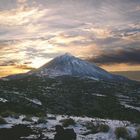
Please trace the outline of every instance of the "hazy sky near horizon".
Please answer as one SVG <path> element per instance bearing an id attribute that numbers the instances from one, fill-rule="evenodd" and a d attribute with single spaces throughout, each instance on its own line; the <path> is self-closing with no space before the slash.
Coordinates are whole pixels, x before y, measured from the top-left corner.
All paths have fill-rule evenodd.
<path id="1" fill-rule="evenodd" d="M 72 53 L 74 55 L 89 60 L 98 64 L 104 68 L 111 71 L 120 70 L 126 71 L 129 70 L 140 70 L 140 0 L 1 0 L 0 3 L 0 76 L 24 71 L 28 70 L 32 67 L 37 68 L 53 58 L 66 52 Z"/>

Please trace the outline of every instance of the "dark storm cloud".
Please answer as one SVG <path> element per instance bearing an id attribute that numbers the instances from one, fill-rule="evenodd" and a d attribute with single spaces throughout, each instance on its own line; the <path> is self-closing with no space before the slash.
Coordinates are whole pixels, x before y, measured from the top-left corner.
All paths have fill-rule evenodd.
<path id="1" fill-rule="evenodd" d="M 88 61 L 92 61 L 96 63 L 103 64 L 108 64 L 106 65 L 115 64 L 125 63 L 130 64 L 140 64 L 140 48 L 128 48 L 130 49 L 122 50 L 124 49 L 113 51 L 113 50 L 109 52 L 102 52 L 102 54 L 101 54 L 95 58 L 88 59 L 90 60 Z"/>
<path id="2" fill-rule="evenodd" d="M 115 63 L 138 63 L 138 55 L 135 54 L 139 52 L 140 36 L 140 0 L 1 0 L 0 5 L 0 56 L 0 60 L 3 64 L 7 64 L 11 65 L 15 63 L 19 63 L 23 64 L 28 58 L 32 63 L 36 61 L 39 63 L 42 58 L 44 63 L 46 59 L 49 59 L 66 52 L 72 53 L 78 56 L 87 57 L 92 55 L 92 50 L 94 49 L 95 56 L 99 56 L 94 60 L 100 63 L 106 64 Z M 19 59 L 19 62 L 14 61 L 11 59 Z M 131 49 L 133 45 L 136 49 Z"/>

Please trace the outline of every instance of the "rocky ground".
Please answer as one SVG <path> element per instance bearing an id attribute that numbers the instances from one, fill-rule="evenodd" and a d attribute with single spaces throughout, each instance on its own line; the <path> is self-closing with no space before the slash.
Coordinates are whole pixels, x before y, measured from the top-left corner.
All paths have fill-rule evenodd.
<path id="1" fill-rule="evenodd" d="M 41 118 L 33 116 L 20 115 L 12 116 L 1 117 L 0 132 L 0 139 L 6 140 L 10 140 L 8 139 L 11 138 L 11 140 L 41 140 L 49 138 L 49 139 L 53 139 L 55 134 L 55 126 L 57 125 L 61 125 L 65 128 L 73 128 L 77 135 L 77 140 L 113 140 L 120 139 L 124 140 L 126 139 L 135 140 L 139 140 L 140 136 L 140 125 L 135 123 L 132 123 L 128 121 L 122 121 L 106 119 L 93 118 L 85 117 L 64 116 L 60 115 L 55 115 L 49 114 L 45 117 Z M 2 122 L 3 119 L 3 124 Z"/>

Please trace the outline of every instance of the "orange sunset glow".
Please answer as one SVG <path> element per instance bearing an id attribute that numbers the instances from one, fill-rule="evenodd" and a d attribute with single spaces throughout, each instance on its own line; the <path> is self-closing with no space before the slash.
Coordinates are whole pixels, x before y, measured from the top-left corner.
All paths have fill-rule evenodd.
<path id="1" fill-rule="evenodd" d="M 108 0 L 105 2 L 100 0 L 98 1 L 93 0 L 83 1 L 85 0 L 70 1 L 60 0 L 59 2 L 56 0 L 39 0 L 14 0 L 10 4 L 8 0 L 2 0 L 0 4 L 0 77 L 6 76 L 12 74 L 21 73 L 26 72 L 33 68 L 38 68 L 57 56 L 67 52 L 85 60 L 95 63 L 108 71 L 140 71 L 140 60 L 139 56 L 140 50 L 140 10 L 138 6 L 140 2 L 137 0 L 134 2 L 127 0 L 128 2 L 118 0 L 115 7 L 113 5 L 114 1 Z M 27 67 L 18 67 L 23 65 Z"/>

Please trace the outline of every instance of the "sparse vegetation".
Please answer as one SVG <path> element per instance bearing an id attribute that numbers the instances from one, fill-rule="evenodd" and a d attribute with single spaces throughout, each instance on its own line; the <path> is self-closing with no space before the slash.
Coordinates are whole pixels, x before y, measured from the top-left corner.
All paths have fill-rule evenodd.
<path id="1" fill-rule="evenodd" d="M 130 97 L 136 101 L 134 106 L 137 106 L 137 104 L 140 100 L 138 93 L 140 85 L 136 83 L 126 84 L 106 82 L 104 81 L 96 81 L 88 79 L 81 79 L 77 77 L 65 77 L 49 78 L 43 79 L 36 77 L 30 77 L 30 76 L 22 79 L 7 81 L 0 81 L 1 88 L 0 89 L 0 97 L 5 98 L 10 102 L 4 103 L 5 104 L 0 103 L 0 112 L 4 112 L 5 110 L 9 110 L 12 112 L 19 113 L 27 115 L 32 115 L 42 117 L 46 115 L 46 112 L 54 114 L 61 114 L 68 115 L 96 117 L 103 118 L 115 119 L 120 120 L 127 120 L 132 122 L 136 122 L 140 123 L 139 115 L 140 117 L 140 112 L 134 109 L 126 108 L 122 105 L 121 105 L 118 96 L 117 98 L 119 92 L 124 96 Z M 42 106 L 39 106 L 25 99 L 27 98 L 31 99 L 36 98 L 42 102 Z M 106 96 L 96 96 L 96 93 Z M 6 92 L 3 91 L 6 89 Z M 94 95 L 93 93 L 94 90 Z"/>
<path id="2" fill-rule="evenodd" d="M 30 116 L 26 116 L 26 117 L 22 119 L 22 121 L 26 121 L 31 122 L 33 121 L 31 117 Z"/>
<path id="3" fill-rule="evenodd" d="M 137 132 L 136 140 L 140 140 L 140 127 L 139 129 L 138 127 Z"/>
<path id="4" fill-rule="evenodd" d="M 10 140 L 8 139 L 15 140 L 22 140 L 21 136 L 22 137 L 27 137 L 27 136 L 35 134 L 31 128 L 25 125 L 17 125 L 13 126 L 13 127 L 8 129 L 2 128 L 0 130 L 0 139 L 3 140 Z"/>
<path id="5" fill-rule="evenodd" d="M 0 119 L 0 124 L 7 124 L 7 123 L 1 116 Z"/>
<path id="6" fill-rule="evenodd" d="M 108 132 L 109 130 L 109 126 L 105 124 L 101 124 L 100 126 L 99 124 L 99 131 L 102 132 Z"/>
<path id="7" fill-rule="evenodd" d="M 44 117 L 40 118 L 39 118 L 37 122 L 37 123 L 41 124 L 39 123 L 47 123 L 47 119 Z"/>
<path id="8" fill-rule="evenodd" d="M 88 133 L 96 134 L 94 133 L 103 132 L 108 132 L 109 130 L 109 126 L 105 124 L 99 124 L 95 125 L 91 122 L 87 122 L 86 124 L 86 128 L 91 131 Z"/>
<path id="9" fill-rule="evenodd" d="M 123 138 L 127 139 L 129 136 L 127 129 L 124 127 L 117 127 L 115 131 L 116 137 L 119 138 Z"/>
<path id="10" fill-rule="evenodd" d="M 85 125 L 88 130 L 91 130 L 86 134 L 91 134 L 89 133 L 93 134 L 98 133 L 98 127 L 96 126 L 91 122 L 87 122 L 86 125 Z"/>
<path id="11" fill-rule="evenodd" d="M 64 119 L 59 121 L 62 122 L 63 127 L 67 127 L 71 125 L 75 125 L 76 124 L 74 120 L 71 118 L 67 118 L 69 119 Z"/>
<path id="12" fill-rule="evenodd" d="M 17 119 L 18 119 L 20 114 L 18 113 L 17 113 L 10 111 L 9 112 L 8 110 L 3 112 L 2 111 L 1 116 L 5 118 L 7 117 L 11 117 Z"/>
<path id="13" fill-rule="evenodd" d="M 11 116 L 12 112 L 11 114 L 11 111 L 4 111 L 6 112 L 2 112 L 1 115 L 3 117 L 7 117 Z"/>

